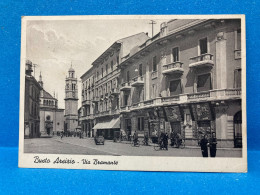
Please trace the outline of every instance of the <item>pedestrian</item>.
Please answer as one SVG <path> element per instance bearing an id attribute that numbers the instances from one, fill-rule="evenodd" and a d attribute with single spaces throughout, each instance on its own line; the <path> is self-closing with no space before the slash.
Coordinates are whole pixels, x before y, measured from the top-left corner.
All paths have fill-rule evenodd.
<path id="1" fill-rule="evenodd" d="M 208 142 L 207 135 L 206 133 L 200 141 L 201 150 L 203 158 L 204 157 L 208 157 Z"/>
<path id="2" fill-rule="evenodd" d="M 169 134 L 165 133 L 163 139 L 164 148 L 167 150 L 168 150 L 168 135 Z"/>
<path id="3" fill-rule="evenodd" d="M 175 140 L 174 135 L 173 130 L 170 134 L 171 144 L 172 148 L 174 145 L 174 138 Z"/>
<path id="4" fill-rule="evenodd" d="M 209 141 L 210 153 L 210 157 L 216 157 L 216 152 L 217 148 L 216 147 L 217 143 L 216 134 L 214 131 L 212 134 L 212 136 Z"/>
<path id="5" fill-rule="evenodd" d="M 135 131 L 134 136 L 134 145 L 136 145 L 138 140 L 138 135 L 137 131 Z"/>
<path id="6" fill-rule="evenodd" d="M 63 132 L 60 133 L 61 139 L 63 138 Z"/>

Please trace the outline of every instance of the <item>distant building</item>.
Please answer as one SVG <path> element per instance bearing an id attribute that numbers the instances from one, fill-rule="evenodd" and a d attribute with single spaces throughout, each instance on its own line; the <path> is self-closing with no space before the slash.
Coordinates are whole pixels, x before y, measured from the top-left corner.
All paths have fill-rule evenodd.
<path id="1" fill-rule="evenodd" d="M 58 108 L 58 100 L 45 90 L 44 91 L 43 84 L 42 75 L 40 74 L 39 80 L 38 82 L 42 88 L 41 92 L 40 93 L 40 129 L 41 137 L 48 137 L 53 135 L 57 133 L 58 132 L 64 131 L 64 120 L 65 122 L 64 113 L 64 109 L 62 109 Z"/>
<path id="2" fill-rule="evenodd" d="M 97 134 L 103 134 L 106 139 L 113 139 L 114 133 L 120 131 L 120 120 L 119 116 L 120 112 L 120 106 L 119 85 L 118 81 L 119 81 L 120 70 L 118 67 L 120 63 L 126 59 L 129 54 L 131 49 L 137 47 L 144 43 L 149 37 L 144 33 L 140 33 L 119 40 L 115 42 L 108 48 L 92 63 L 92 67 L 84 74 L 81 76 L 82 84 L 82 114 L 80 119 L 82 122 L 82 128 L 86 133 L 89 138 Z"/>
<path id="3" fill-rule="evenodd" d="M 65 81 L 66 82 L 65 89 L 65 116 L 65 131 L 75 131 L 78 126 L 78 94 L 77 79 L 75 76 L 75 70 L 71 67 L 68 72 L 69 74 Z"/>
<path id="4" fill-rule="evenodd" d="M 24 137 L 27 138 L 31 138 L 40 137 L 40 127 L 39 107 L 39 99 L 41 87 L 31 73 L 33 72 L 32 67 L 32 62 L 28 60 L 27 59 L 25 69 L 26 67 L 25 74 L 25 88 L 24 117 Z"/>

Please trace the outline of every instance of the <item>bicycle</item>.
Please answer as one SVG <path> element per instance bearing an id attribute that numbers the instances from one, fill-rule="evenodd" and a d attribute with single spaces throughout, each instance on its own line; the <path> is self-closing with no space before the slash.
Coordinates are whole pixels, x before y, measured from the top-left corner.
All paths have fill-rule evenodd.
<path id="1" fill-rule="evenodd" d="M 143 141 L 142 139 L 142 145 L 147 146 L 149 146 L 149 140 L 148 139 L 144 139 Z"/>
<path id="2" fill-rule="evenodd" d="M 140 145 L 140 141 L 139 140 L 135 141 L 133 141 L 135 140 L 131 141 L 131 146 L 134 147 L 139 147 Z"/>
<path id="3" fill-rule="evenodd" d="M 157 151 L 161 150 L 166 149 L 164 146 L 163 142 L 159 142 L 161 143 L 156 143 L 158 144 L 154 146 L 154 150 Z"/>

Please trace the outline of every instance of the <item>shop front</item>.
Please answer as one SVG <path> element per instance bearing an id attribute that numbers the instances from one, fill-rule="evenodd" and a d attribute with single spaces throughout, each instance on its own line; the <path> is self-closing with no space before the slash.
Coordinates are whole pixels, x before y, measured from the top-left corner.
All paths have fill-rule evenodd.
<path id="1" fill-rule="evenodd" d="M 93 127 L 95 137 L 96 136 L 104 136 L 105 139 L 109 139 L 110 140 L 114 139 L 115 134 L 117 134 L 117 132 L 120 132 L 120 118 L 118 117 L 110 120 L 99 122 Z"/>
<path id="2" fill-rule="evenodd" d="M 164 108 L 165 112 L 167 117 L 166 118 L 168 123 L 170 123 L 170 128 L 171 126 L 170 132 L 167 132 L 168 134 L 173 133 L 174 135 L 178 135 L 182 137 L 183 138 L 185 138 L 185 134 L 183 126 L 183 118 L 181 112 L 180 106 L 167 106 L 165 107 Z"/>
<path id="3" fill-rule="evenodd" d="M 212 108 L 209 102 L 205 103 L 193 104 L 191 106 L 193 118 L 194 118 L 195 123 L 193 126 L 193 134 L 194 132 L 193 138 L 197 139 L 198 141 L 201 140 L 204 135 L 207 135 L 209 139 L 214 131 L 216 134 L 215 125 L 214 114 L 212 110 Z"/>

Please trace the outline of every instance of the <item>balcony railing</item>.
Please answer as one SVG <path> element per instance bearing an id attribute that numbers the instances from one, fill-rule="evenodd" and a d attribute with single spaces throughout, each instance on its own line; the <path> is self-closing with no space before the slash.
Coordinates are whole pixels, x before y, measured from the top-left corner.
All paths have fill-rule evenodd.
<path id="1" fill-rule="evenodd" d="M 122 83 L 121 86 L 120 90 L 124 91 L 127 90 L 131 90 L 131 87 L 130 82 L 124 82 L 126 83 Z"/>
<path id="2" fill-rule="evenodd" d="M 90 105 L 91 103 L 91 101 L 89 100 L 84 100 L 83 102 L 82 100 L 82 105 Z"/>
<path id="3" fill-rule="evenodd" d="M 144 107 L 145 106 L 154 104 L 153 103 L 153 99 L 151 100 L 147 100 L 143 102 Z"/>
<path id="4" fill-rule="evenodd" d="M 118 89 L 116 88 L 112 88 L 111 91 L 111 95 L 118 95 L 120 93 Z"/>
<path id="5" fill-rule="evenodd" d="M 189 67 L 191 68 L 195 67 L 193 68 L 202 67 L 212 67 L 214 64 L 213 59 L 213 55 L 211 54 L 202 54 L 202 55 L 195 57 L 190 58 L 190 62 Z"/>
<path id="6" fill-rule="evenodd" d="M 203 99 L 211 97 L 210 96 L 210 91 L 205 91 L 207 92 L 202 92 L 190 94 L 187 95 L 188 99 L 188 100 L 197 99 Z"/>
<path id="7" fill-rule="evenodd" d="M 180 99 L 179 95 L 175 95 L 175 96 L 166 97 L 162 97 L 161 99 L 162 103 L 171 102 L 178 102 Z"/>
<path id="8" fill-rule="evenodd" d="M 168 75 L 178 73 L 182 74 L 184 71 L 183 67 L 183 63 L 179 62 L 171 62 L 173 63 L 163 65 L 163 69 L 162 73 L 167 75 L 168 73 Z"/>
<path id="9" fill-rule="evenodd" d="M 144 84 L 144 80 L 143 76 L 138 76 L 132 79 L 132 84 L 130 84 L 134 87 L 143 86 Z"/>

